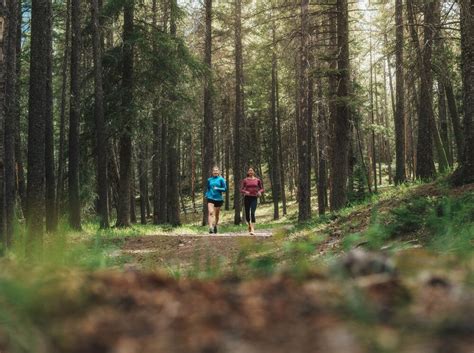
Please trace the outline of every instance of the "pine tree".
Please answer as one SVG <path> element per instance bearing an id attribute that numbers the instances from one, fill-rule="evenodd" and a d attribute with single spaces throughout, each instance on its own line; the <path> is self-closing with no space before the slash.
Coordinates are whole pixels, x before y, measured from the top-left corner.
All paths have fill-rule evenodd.
<path id="1" fill-rule="evenodd" d="M 337 0 L 337 44 L 338 48 L 337 69 L 337 98 L 335 104 L 335 115 L 333 118 L 331 165 L 331 183 L 330 204 L 331 210 L 336 210 L 340 209 L 346 205 L 347 199 L 348 161 L 350 142 L 350 137 L 351 115 L 349 104 L 349 82 L 350 78 L 349 45 L 349 29 L 348 6 L 347 0 Z"/>
<path id="2" fill-rule="evenodd" d="M 213 14 L 212 9 L 212 0 L 205 0 L 205 56 L 204 61 L 207 71 L 205 74 L 204 91 L 204 111 L 202 149 L 202 186 L 205 193 L 207 186 L 207 180 L 213 166 L 214 160 L 214 120 L 213 111 L 212 82 L 212 18 Z M 204 196 L 203 203 L 203 216 L 202 223 L 203 225 L 207 224 L 207 204 Z"/>
<path id="3" fill-rule="evenodd" d="M 81 0 L 71 0 L 71 14 L 72 24 L 71 32 L 72 36 L 71 41 L 71 64 L 70 68 L 71 84 L 70 112 L 69 127 L 69 145 L 68 154 L 69 158 L 68 169 L 68 175 L 69 217 L 69 222 L 72 228 L 77 229 L 81 229 L 81 215 L 79 183 L 79 157 L 80 149 L 79 144 L 81 108 L 81 91 L 80 87 L 81 81 L 81 69 L 80 71 L 81 59 L 82 36 L 81 33 Z"/>
<path id="4" fill-rule="evenodd" d="M 241 154 L 241 126 L 242 128 L 244 118 L 243 105 L 243 62 L 242 53 L 241 14 L 242 8 L 241 0 L 234 0 L 234 12 L 235 58 L 235 107 L 234 130 L 234 161 L 233 165 L 234 183 L 234 224 L 241 224 L 241 218 L 240 185 L 240 179 L 242 175 Z"/>
<path id="5" fill-rule="evenodd" d="M 28 113 L 28 156 L 27 211 L 26 215 L 27 221 L 27 254 L 32 255 L 37 245 L 41 247 L 43 238 L 45 210 L 45 160 L 46 102 L 47 98 L 46 91 L 48 61 L 51 57 L 46 54 L 49 48 L 48 39 L 52 38 L 48 35 L 50 0 L 33 0 L 31 11 L 31 39 L 30 62 L 29 106 Z"/>
<path id="6" fill-rule="evenodd" d="M 16 167 L 15 144 L 18 127 L 18 78 L 19 72 L 17 68 L 18 64 L 18 54 L 17 49 L 18 35 L 19 5 L 17 0 L 7 0 L 7 15 L 8 15 L 5 52 L 5 62 L 2 66 L 6 69 L 5 84 L 5 126 L 4 141 L 5 161 L 4 165 L 5 175 L 5 245 L 10 247 L 13 234 L 13 226 L 15 221 L 16 193 Z"/>
<path id="7" fill-rule="evenodd" d="M 121 128 L 119 145 L 120 167 L 119 196 L 119 201 L 117 219 L 117 226 L 124 227 L 130 226 L 131 218 L 130 207 L 132 172 L 132 140 L 134 117 L 133 106 L 133 74 L 134 52 L 133 36 L 134 26 L 134 0 L 127 0 L 124 4 L 123 10 L 124 18 L 123 32 L 122 87 Z"/>
<path id="8" fill-rule="evenodd" d="M 93 50 L 94 72 L 94 110 L 96 134 L 96 152 L 97 158 L 96 162 L 97 170 L 98 213 L 100 218 L 100 228 L 109 228 L 108 209 L 108 193 L 107 158 L 107 137 L 104 113 L 104 106 L 103 75 L 102 62 L 103 58 L 102 51 L 102 34 L 99 15 L 101 10 L 99 6 L 99 0 L 91 0 L 91 11 L 93 30 Z"/>

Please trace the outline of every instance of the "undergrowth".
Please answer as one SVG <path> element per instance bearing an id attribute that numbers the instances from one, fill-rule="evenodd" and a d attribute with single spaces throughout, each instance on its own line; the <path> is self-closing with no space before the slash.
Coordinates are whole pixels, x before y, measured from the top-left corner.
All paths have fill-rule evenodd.
<path id="1" fill-rule="evenodd" d="M 379 214 L 376 207 L 374 208 L 369 228 L 363 232 L 351 234 L 345 237 L 343 244 L 346 250 L 358 246 L 364 246 L 370 249 L 379 249 L 385 246 L 389 246 L 388 242 L 400 242 L 414 240 L 434 251 L 445 252 L 451 252 L 461 256 L 471 255 L 473 251 L 474 227 L 474 193 L 470 192 L 460 197 L 446 196 L 437 198 L 429 196 L 419 196 L 406 200 L 399 206 L 384 214 Z"/>

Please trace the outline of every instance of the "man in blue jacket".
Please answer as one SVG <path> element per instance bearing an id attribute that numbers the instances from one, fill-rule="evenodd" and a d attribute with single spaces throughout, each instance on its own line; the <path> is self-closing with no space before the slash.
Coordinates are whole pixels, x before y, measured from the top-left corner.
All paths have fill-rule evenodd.
<path id="1" fill-rule="evenodd" d="M 207 184 L 207 190 L 205 196 L 207 200 L 208 212 L 208 217 L 209 233 L 217 233 L 217 227 L 219 219 L 220 208 L 223 204 L 224 200 L 223 199 L 222 193 L 227 191 L 227 187 L 225 179 L 220 175 L 220 169 L 216 166 L 214 166 L 212 172 L 212 176 L 208 179 Z M 215 215 L 215 221 L 212 220 Z"/>

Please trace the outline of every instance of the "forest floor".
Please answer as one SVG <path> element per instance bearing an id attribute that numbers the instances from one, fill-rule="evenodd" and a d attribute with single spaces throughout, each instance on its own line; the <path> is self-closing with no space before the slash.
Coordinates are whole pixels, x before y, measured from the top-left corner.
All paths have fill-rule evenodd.
<path id="1" fill-rule="evenodd" d="M 2 261 L 0 275 L 0 352 L 81 353 L 227 352 L 232 353 L 308 352 L 345 353 L 373 352 L 382 353 L 474 353 L 474 184 L 454 189 L 441 182 L 386 190 L 378 196 L 342 211 L 298 226 L 294 204 L 290 204 L 289 214 L 277 222 L 271 220 L 271 205 L 260 205 L 257 237 L 247 236 L 243 227 L 231 225 L 231 211 L 223 215 L 221 233 L 211 236 L 195 222 L 174 230 L 138 226 L 126 232 L 114 231 L 105 234 L 92 234 L 90 230 L 66 237 L 70 240 L 50 253 L 50 260 L 33 267 L 12 256 Z"/>

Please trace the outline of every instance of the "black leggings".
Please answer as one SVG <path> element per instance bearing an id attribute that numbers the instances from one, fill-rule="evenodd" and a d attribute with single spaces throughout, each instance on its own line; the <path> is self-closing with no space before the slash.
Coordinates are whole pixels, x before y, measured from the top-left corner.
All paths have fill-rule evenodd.
<path id="1" fill-rule="evenodd" d="M 257 206 L 257 197 L 255 196 L 244 196 L 244 198 L 245 214 L 247 223 L 255 223 L 256 221 L 255 217 L 255 213 Z"/>

